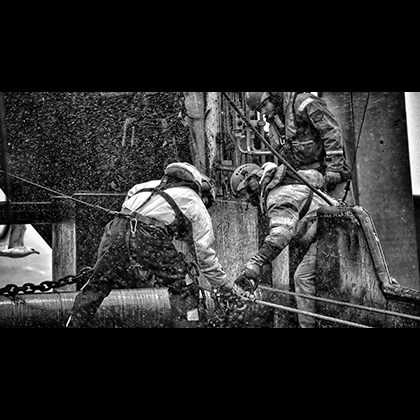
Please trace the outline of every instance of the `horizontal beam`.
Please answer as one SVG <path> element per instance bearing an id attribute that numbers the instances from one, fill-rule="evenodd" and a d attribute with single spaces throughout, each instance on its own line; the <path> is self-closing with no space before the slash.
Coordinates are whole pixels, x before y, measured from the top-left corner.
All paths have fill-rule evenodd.
<path id="1" fill-rule="evenodd" d="M 17 203 L 11 202 L 11 211 L 12 213 L 10 221 L 11 224 L 48 224 L 58 222 L 61 218 L 60 214 L 57 214 L 57 208 L 50 202 L 37 202 L 37 203 L 21 202 Z M 7 219 L 6 203 L 0 203 L 0 225 L 4 225 L 7 224 L 8 217 Z"/>
<path id="2" fill-rule="evenodd" d="M 127 194 L 111 193 L 76 193 L 71 197 L 53 197 L 53 201 L 49 202 L 10 202 L 12 215 L 9 221 L 12 224 L 48 224 L 65 222 L 71 220 L 75 217 L 75 211 L 80 208 L 84 200 L 91 210 L 93 204 L 89 202 L 94 201 L 94 205 L 116 208 L 121 206 Z M 0 225 L 6 225 L 8 220 L 6 206 L 6 202 L 0 202 Z"/>

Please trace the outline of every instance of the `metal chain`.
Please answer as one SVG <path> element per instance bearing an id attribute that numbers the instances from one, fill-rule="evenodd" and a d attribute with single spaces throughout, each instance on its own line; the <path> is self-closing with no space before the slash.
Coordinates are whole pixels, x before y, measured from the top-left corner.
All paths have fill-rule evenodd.
<path id="1" fill-rule="evenodd" d="M 71 275 L 67 276 L 55 281 L 46 281 L 41 283 L 37 285 L 31 283 L 27 283 L 22 286 L 18 286 L 13 284 L 6 285 L 6 286 L 0 289 L 0 296 L 10 297 L 12 298 L 20 294 L 33 294 L 37 292 L 45 293 L 51 291 L 49 290 L 57 289 L 74 284 L 78 283 L 83 277 L 93 271 L 93 269 L 89 267 L 85 267 L 76 275 Z"/>

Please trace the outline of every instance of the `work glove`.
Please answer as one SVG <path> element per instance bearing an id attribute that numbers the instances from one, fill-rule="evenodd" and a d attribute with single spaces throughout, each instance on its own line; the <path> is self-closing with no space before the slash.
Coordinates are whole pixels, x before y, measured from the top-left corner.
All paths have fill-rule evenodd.
<path id="1" fill-rule="evenodd" d="M 234 283 L 239 289 L 245 293 L 254 293 L 258 287 L 262 270 L 262 265 L 256 262 L 251 259 L 245 266 L 240 276 L 236 279 Z"/>
<path id="2" fill-rule="evenodd" d="M 254 293 L 258 287 L 260 282 L 263 269 L 263 265 L 270 264 L 283 250 L 268 243 L 264 243 L 257 254 L 250 259 L 246 264 L 240 276 L 236 279 L 234 284 L 238 286 L 243 290 L 248 293 Z"/>
<path id="3" fill-rule="evenodd" d="M 341 174 L 337 172 L 327 171 L 324 177 L 325 182 L 324 184 L 326 191 L 330 191 L 334 189 L 341 181 Z"/>

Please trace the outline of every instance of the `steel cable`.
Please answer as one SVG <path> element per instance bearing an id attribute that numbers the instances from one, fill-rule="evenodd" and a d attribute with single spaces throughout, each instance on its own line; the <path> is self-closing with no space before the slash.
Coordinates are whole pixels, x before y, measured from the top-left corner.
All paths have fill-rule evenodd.
<path id="1" fill-rule="evenodd" d="M 83 201 L 73 197 L 54 190 L 23 178 L 9 173 L 9 177 L 17 179 L 21 181 L 45 190 L 55 195 L 63 197 L 84 205 L 88 206 L 97 210 L 101 210 L 107 213 L 115 213 L 110 210 L 102 207 L 98 205 L 94 205 Z M 0 172 L 4 172 L 4 171 L 0 169 Z"/>
<path id="2" fill-rule="evenodd" d="M 354 170 L 354 169 L 357 159 L 357 154 L 360 146 L 360 142 L 363 131 L 364 125 L 366 118 L 368 108 L 371 94 L 371 92 L 368 92 L 363 114 L 360 127 L 358 136 L 355 150 L 352 164 L 351 169 L 352 174 Z M 352 99 L 352 107 L 353 105 L 353 97 Z"/>
<path id="3" fill-rule="evenodd" d="M 417 321 L 420 321 L 420 317 L 400 313 L 381 309 L 379 308 L 368 307 L 330 299 L 313 296 L 296 293 L 279 289 L 271 288 L 267 286 L 259 286 L 260 289 L 272 292 L 279 293 L 287 295 L 309 299 L 326 303 L 335 304 L 341 306 L 373 312 L 386 315 L 399 317 Z"/>
<path id="4" fill-rule="evenodd" d="M 276 309 L 303 315 L 322 320 L 344 325 L 351 327 L 367 329 L 372 329 L 372 327 L 339 319 L 326 316 L 296 309 L 289 307 L 272 303 L 257 299 L 244 297 L 242 298 L 247 301 L 264 306 L 269 307 Z"/>

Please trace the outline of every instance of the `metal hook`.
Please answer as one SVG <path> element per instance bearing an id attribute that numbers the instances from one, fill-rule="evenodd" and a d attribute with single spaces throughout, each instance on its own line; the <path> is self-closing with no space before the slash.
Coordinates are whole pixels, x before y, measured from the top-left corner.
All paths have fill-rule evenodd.
<path id="1" fill-rule="evenodd" d="M 132 219 L 130 219 L 130 225 L 132 237 L 134 239 L 136 236 L 137 228 L 138 224 L 138 220 L 134 218 Z"/>

